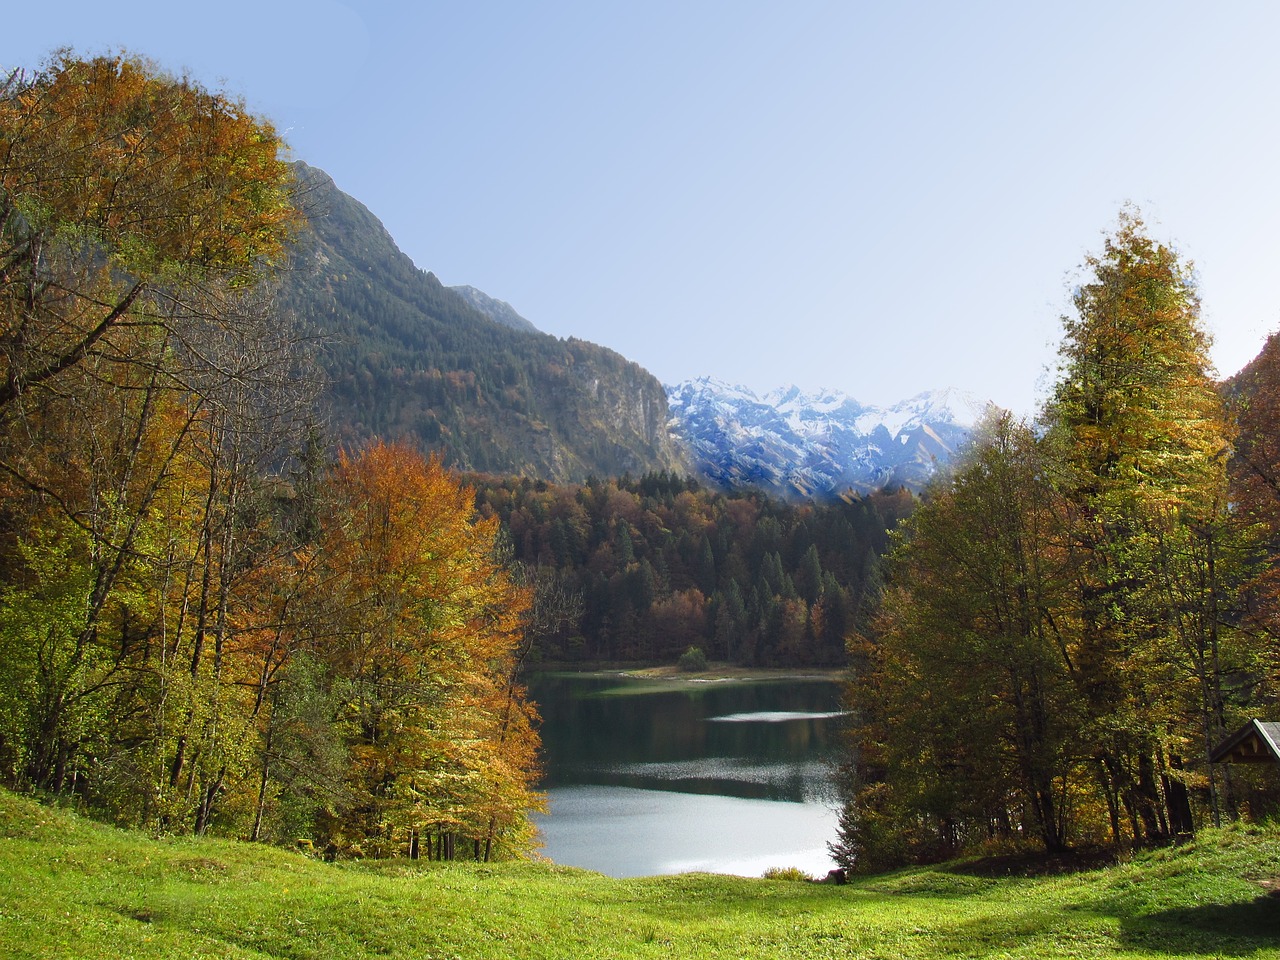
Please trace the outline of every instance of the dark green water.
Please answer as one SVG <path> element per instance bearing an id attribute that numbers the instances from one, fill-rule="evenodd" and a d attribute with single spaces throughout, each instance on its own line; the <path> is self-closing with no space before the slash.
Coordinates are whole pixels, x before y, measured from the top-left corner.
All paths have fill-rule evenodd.
<path id="1" fill-rule="evenodd" d="M 827 681 L 774 681 L 664 685 L 645 681 L 557 674 L 536 676 L 530 690 L 543 715 L 542 732 L 550 813 L 540 821 L 546 843 L 543 853 L 555 862 L 594 869 L 617 877 L 700 870 L 758 876 L 765 868 L 795 866 L 817 875 L 831 867 L 825 844 L 834 837 L 835 815 L 830 773 L 840 721 L 838 684 Z"/>

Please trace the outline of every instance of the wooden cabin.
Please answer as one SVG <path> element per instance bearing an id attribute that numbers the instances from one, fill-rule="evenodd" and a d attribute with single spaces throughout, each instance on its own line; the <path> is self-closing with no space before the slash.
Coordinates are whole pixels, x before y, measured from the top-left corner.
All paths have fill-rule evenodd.
<path id="1" fill-rule="evenodd" d="M 1209 759 L 1211 763 L 1280 763 L 1280 722 L 1266 722 L 1254 719 L 1220 742 L 1210 753 Z"/>

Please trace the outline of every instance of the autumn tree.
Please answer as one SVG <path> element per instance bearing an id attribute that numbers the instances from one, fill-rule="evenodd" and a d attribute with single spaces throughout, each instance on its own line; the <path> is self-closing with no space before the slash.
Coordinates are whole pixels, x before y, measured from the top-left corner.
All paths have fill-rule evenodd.
<path id="1" fill-rule="evenodd" d="M 422 838 L 431 838 L 456 855 L 455 843 L 466 842 L 481 859 L 499 849 L 523 851 L 533 834 L 526 814 L 540 802 L 532 787 L 538 764 L 533 710 L 515 676 L 530 592 L 517 586 L 496 556 L 497 522 L 475 517 L 472 491 L 453 478 L 436 459 L 425 460 L 407 447 L 377 443 L 359 454 L 342 456 L 330 479 L 313 566 L 313 648 L 329 672 L 337 728 L 348 752 L 345 797 L 329 822 L 328 841 L 415 852 Z"/>
<path id="2" fill-rule="evenodd" d="M 1182 726 L 1184 708 L 1172 650 L 1186 622 L 1172 620 L 1167 603 L 1170 571 L 1161 558 L 1191 549 L 1197 532 L 1225 510 L 1225 465 L 1229 448 L 1221 405 L 1207 357 L 1208 339 L 1199 323 L 1199 302 L 1189 270 L 1169 247 L 1150 240 L 1136 215 L 1126 212 L 1100 255 L 1086 260 L 1091 276 L 1075 293 L 1076 316 L 1065 321 L 1061 376 L 1045 412 L 1055 453 L 1064 471 L 1063 491 L 1079 510 L 1074 534 L 1080 554 L 1080 678 L 1090 711 L 1085 737 L 1096 745 L 1096 774 L 1110 802 L 1112 835 L 1121 840 L 1123 818 L 1133 838 L 1160 836 L 1189 825 L 1181 792 L 1168 790 L 1178 757 L 1193 749 Z M 1205 629 L 1211 621 L 1215 586 L 1200 584 L 1186 600 Z"/>
<path id="3" fill-rule="evenodd" d="M 1233 683 L 1211 689 L 1214 694 L 1212 719 L 1221 730 L 1230 730 L 1248 718 L 1264 715 L 1259 704 L 1274 704 L 1277 694 L 1275 682 L 1280 675 L 1280 455 L 1280 335 L 1271 334 L 1258 356 L 1227 384 L 1228 407 L 1236 431 L 1230 469 L 1231 520 L 1243 527 L 1252 562 L 1247 568 L 1248 577 L 1236 612 L 1239 635 L 1248 657 L 1236 656 Z M 1275 807 L 1276 797 L 1257 795 L 1243 799 L 1259 814 Z M 1240 772 L 1225 765 L 1219 776 L 1226 783 Z M 1225 798 L 1227 813 L 1234 812 L 1237 797 L 1229 790 Z"/>
<path id="4" fill-rule="evenodd" d="M 855 665 L 850 701 L 857 719 L 858 756 L 848 772 L 850 798 L 835 851 L 846 866 L 884 865 L 900 858 L 949 854 L 994 832 L 1060 852 L 1076 825 L 1073 818 L 1078 764 L 1074 737 L 1081 711 L 1072 681 L 1070 555 L 1063 541 L 1064 506 L 1049 484 L 1050 473 L 1032 431 L 1003 413 L 993 413 L 979 430 L 973 446 L 949 480 L 934 487 L 904 527 L 890 558 L 890 583 L 867 638 L 854 647 Z"/>
<path id="5" fill-rule="evenodd" d="M 210 500 L 197 495 L 199 449 L 214 442 L 228 384 L 282 383 L 293 364 L 265 333 L 288 326 L 252 284 L 281 253 L 295 217 L 278 137 L 239 102 L 125 55 L 82 60 L 66 52 L 35 73 L 14 73 L 0 88 L 0 467 L 6 489 L 1 567 L 11 606 L 45 591 L 72 590 L 79 601 L 56 608 L 66 615 L 42 628 L 16 627 L 4 639 L 15 651 L 6 680 L 35 690 L 4 736 L 3 748 L 28 782 L 57 791 L 69 784 L 159 782 L 130 764 L 122 749 L 159 756 L 170 668 L 220 600 L 206 592 L 204 606 L 191 606 L 186 588 L 199 565 L 215 556 L 199 542 L 198 529 L 208 526 Z M 109 717 L 110 735 L 90 719 Z M 248 349 L 222 349 L 232 339 Z"/>
<path id="6" fill-rule="evenodd" d="M 13 73 L 0 89 L 0 360 L 0 407 L 8 406 L 28 392 L 52 383 L 64 370 L 93 356 L 121 356 L 113 335 L 140 322 L 161 324 L 194 285 L 225 282 L 244 287 L 266 264 L 278 259 L 295 213 L 289 197 L 290 169 L 279 157 L 280 143 L 272 128 L 248 112 L 243 103 L 184 79 L 168 78 L 140 59 L 120 56 L 81 60 L 66 52 L 35 74 Z"/>
<path id="7" fill-rule="evenodd" d="M 991 424 L 948 484 L 929 493 L 893 554 L 882 607 L 853 647 L 853 708 L 859 715 L 837 853 L 859 865 L 951 851 L 983 835 L 1039 835 L 1046 849 L 1107 837 L 1116 845 L 1162 839 L 1230 814 L 1234 800 L 1226 778 L 1208 763 L 1209 749 L 1263 695 L 1274 669 L 1250 611 L 1265 611 L 1268 574 L 1255 578 L 1257 528 L 1267 529 L 1275 467 L 1267 419 L 1276 399 L 1265 392 L 1238 405 L 1241 433 L 1234 493 L 1226 485 L 1232 437 L 1210 366 L 1191 272 L 1171 248 L 1149 239 L 1138 216 L 1127 210 L 1073 296 L 1075 315 L 1065 319 L 1060 376 L 1035 433 L 1008 423 Z"/>

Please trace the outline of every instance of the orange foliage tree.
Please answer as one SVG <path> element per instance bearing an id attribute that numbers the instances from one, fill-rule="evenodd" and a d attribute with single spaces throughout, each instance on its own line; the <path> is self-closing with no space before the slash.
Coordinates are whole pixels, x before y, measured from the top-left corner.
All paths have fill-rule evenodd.
<path id="1" fill-rule="evenodd" d="M 337 847 L 348 840 L 370 851 L 404 850 L 415 856 L 423 839 L 433 844 L 430 853 L 448 858 L 457 855 L 455 844 L 470 841 L 472 855 L 486 859 L 500 849 L 524 850 L 534 833 L 526 814 L 541 802 L 533 789 L 538 744 L 534 711 L 514 677 L 530 596 L 516 585 L 495 554 L 496 520 L 476 518 L 472 493 L 440 465 L 405 446 L 376 443 L 357 456 L 343 456 L 330 476 L 314 559 L 313 648 L 328 670 L 335 720 L 348 753 L 344 798 L 323 830 Z"/>
<path id="2" fill-rule="evenodd" d="M 95 354 L 111 354 L 111 333 L 139 321 L 160 322 L 185 295 L 182 286 L 220 281 L 242 286 L 256 278 L 261 267 L 277 259 L 297 215 L 289 197 L 291 176 L 274 130 L 231 97 L 208 91 L 186 79 L 172 79 L 138 58 L 119 56 L 81 60 L 66 52 L 33 76 L 16 73 L 0 86 L 0 370 L 0 407 Z"/>

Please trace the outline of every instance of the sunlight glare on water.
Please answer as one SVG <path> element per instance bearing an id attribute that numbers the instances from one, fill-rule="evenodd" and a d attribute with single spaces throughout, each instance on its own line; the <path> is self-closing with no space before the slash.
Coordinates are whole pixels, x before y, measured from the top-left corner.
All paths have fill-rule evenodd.
<path id="1" fill-rule="evenodd" d="M 822 804 L 768 801 L 605 786 L 574 786 L 550 790 L 552 815 L 538 818 L 548 849 L 557 863 L 591 869 L 617 878 L 700 871 L 757 877 L 770 867 L 795 867 L 817 878 L 825 875 L 834 865 L 825 845 L 835 837 L 837 811 Z"/>
<path id="2" fill-rule="evenodd" d="M 838 684 L 821 681 L 692 685 L 682 689 L 629 687 L 619 696 L 617 679 L 560 674 L 541 677 L 532 687 L 542 713 L 549 814 L 536 818 L 545 840 L 544 855 L 560 864 L 587 868 L 618 877 L 701 871 L 758 877 L 765 869 L 794 867 L 819 878 L 834 866 L 826 845 L 836 837 L 838 815 L 832 775 L 840 717 Z"/>
<path id="3" fill-rule="evenodd" d="M 708 717 L 707 722 L 754 722 L 777 723 L 786 722 L 794 720 L 829 719 L 846 715 L 846 711 L 809 712 L 801 711 L 759 711 Z"/>

